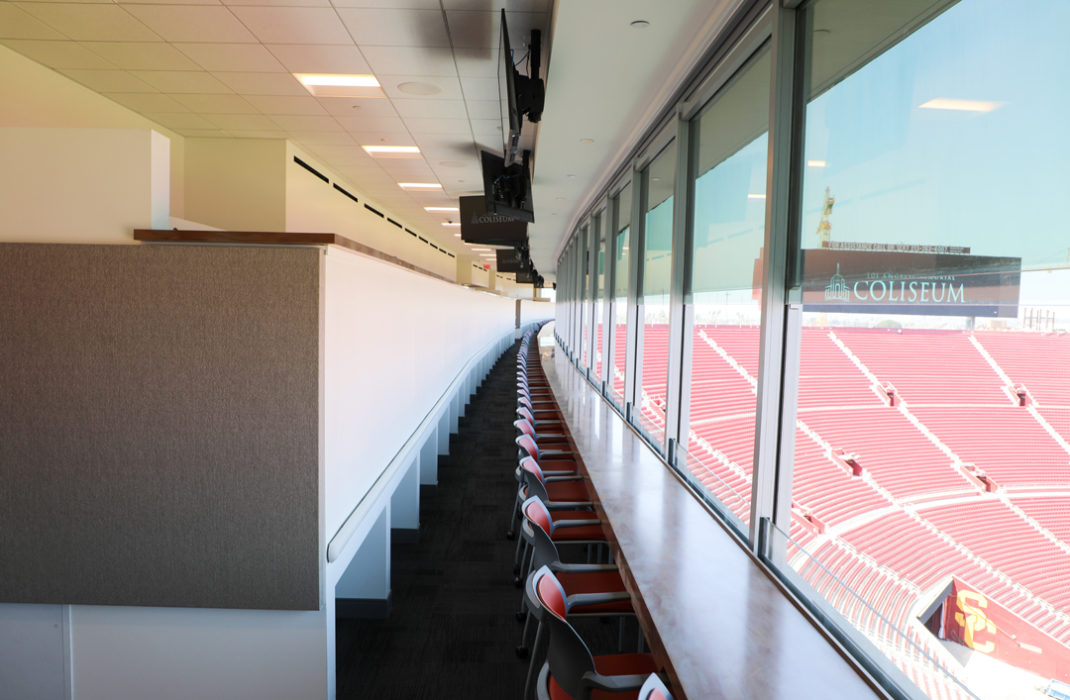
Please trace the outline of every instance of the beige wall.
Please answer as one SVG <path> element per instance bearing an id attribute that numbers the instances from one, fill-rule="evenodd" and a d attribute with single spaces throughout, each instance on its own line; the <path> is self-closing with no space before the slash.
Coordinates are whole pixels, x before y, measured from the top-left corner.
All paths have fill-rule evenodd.
<path id="1" fill-rule="evenodd" d="M 221 229 L 237 231 L 286 231 L 286 141 L 278 139 L 219 139 L 187 138 L 186 143 L 185 193 L 186 205 L 183 218 Z"/>
<path id="2" fill-rule="evenodd" d="M 183 188 L 184 144 L 183 137 L 50 69 L 0 45 L 0 127 L 130 128 L 152 129 L 170 138 L 170 176 L 171 186 L 170 209 L 172 216 L 183 216 L 184 195 Z"/>
<path id="3" fill-rule="evenodd" d="M 456 259 L 444 254 L 381 217 L 365 209 L 364 204 L 368 204 L 380 212 L 417 232 L 422 233 L 386 208 L 371 200 L 312 156 L 291 143 L 286 157 L 287 178 L 286 183 L 286 230 L 296 232 L 329 232 L 336 233 L 407 261 L 420 268 L 434 273 L 452 281 L 456 279 Z M 332 184 L 324 182 L 294 162 L 295 155 L 328 177 Z M 333 188 L 334 182 L 358 198 L 360 203 L 355 202 Z"/>
<path id="4" fill-rule="evenodd" d="M 147 129 L 21 128 L 0 128 L 0 197 L 0 241 L 79 243 L 133 243 L 132 231 L 136 228 L 167 227 L 169 220 L 169 149 L 166 137 Z"/>

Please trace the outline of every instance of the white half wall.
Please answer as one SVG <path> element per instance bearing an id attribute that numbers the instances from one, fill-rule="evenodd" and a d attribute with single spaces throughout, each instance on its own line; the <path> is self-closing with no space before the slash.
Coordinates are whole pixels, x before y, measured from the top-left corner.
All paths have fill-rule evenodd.
<path id="1" fill-rule="evenodd" d="M 333 538 L 340 526 L 427 414 L 468 360 L 495 340 L 513 331 L 516 301 L 437 280 L 379 260 L 332 246 L 325 257 L 324 374 L 325 396 L 325 543 Z"/>

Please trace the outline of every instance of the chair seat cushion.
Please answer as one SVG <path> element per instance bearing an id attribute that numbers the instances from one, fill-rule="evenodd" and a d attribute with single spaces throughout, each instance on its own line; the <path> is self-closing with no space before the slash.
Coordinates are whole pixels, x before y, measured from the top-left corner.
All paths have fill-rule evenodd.
<path id="1" fill-rule="evenodd" d="M 589 502 L 590 498 L 583 481 L 564 481 L 562 482 L 551 482 L 546 484 L 546 491 L 551 501 L 580 502 Z"/>

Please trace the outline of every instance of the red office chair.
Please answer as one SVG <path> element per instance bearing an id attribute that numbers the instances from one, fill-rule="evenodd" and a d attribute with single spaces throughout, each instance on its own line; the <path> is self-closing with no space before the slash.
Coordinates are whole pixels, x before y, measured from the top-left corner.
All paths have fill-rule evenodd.
<path id="1" fill-rule="evenodd" d="M 516 473 L 519 484 L 507 534 L 508 539 L 515 537 L 515 526 L 518 520 L 521 506 L 529 496 L 537 496 L 551 508 L 557 510 L 591 508 L 592 504 L 582 476 L 570 475 L 546 476 L 536 461 L 530 457 L 525 457 L 520 460 Z M 519 555 L 514 562 L 519 566 Z M 518 541 L 518 554 L 520 547 L 520 541 Z"/>
<path id="2" fill-rule="evenodd" d="M 569 598 L 552 572 L 546 567 L 541 567 L 532 577 L 532 585 L 535 599 L 545 612 L 544 618 L 550 633 L 545 649 L 546 659 L 539 676 L 536 688 L 538 700 L 588 700 L 637 698 L 639 689 L 649 674 L 656 672 L 656 663 L 650 654 L 620 654 L 593 656 L 586 644 L 566 619 L 569 609 Z M 536 653 L 541 653 L 542 640 L 538 639 Z"/>
<path id="3" fill-rule="evenodd" d="M 537 497 L 531 497 L 524 503 L 523 510 L 525 520 L 522 526 L 522 535 L 532 551 L 528 570 L 537 570 L 546 566 L 555 574 L 569 597 L 577 594 L 606 596 L 601 599 L 585 599 L 574 608 L 570 607 L 570 614 L 581 615 L 626 615 L 634 613 L 618 568 L 612 564 L 562 562 L 558 549 L 552 538 L 553 520 L 548 509 Z M 531 600 L 530 584 L 528 594 L 522 597 L 521 608 L 517 615 L 518 620 L 523 619 L 525 623 L 517 653 L 522 657 L 528 653 L 527 642 L 530 625 L 533 616 L 541 623 L 541 609 Z"/>
<path id="4" fill-rule="evenodd" d="M 570 446 L 568 435 L 564 433 L 557 433 L 545 432 L 541 434 L 537 433 L 533 424 L 527 419 L 522 417 L 518 417 L 514 424 L 518 431 L 518 435 L 523 434 L 529 435 L 537 444 L 541 443 L 550 448 L 572 447 Z"/>

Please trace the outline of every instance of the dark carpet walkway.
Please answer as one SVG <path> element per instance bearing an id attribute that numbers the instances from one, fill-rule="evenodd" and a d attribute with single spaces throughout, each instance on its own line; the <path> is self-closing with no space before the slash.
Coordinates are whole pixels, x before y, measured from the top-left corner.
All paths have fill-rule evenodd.
<path id="1" fill-rule="evenodd" d="M 527 666 L 513 654 L 521 629 L 514 616 L 520 593 L 512 584 L 513 543 L 503 537 L 516 486 L 513 471 L 516 461 L 514 433 L 516 345 L 501 357 L 469 404 L 457 435 L 451 436 L 450 455 L 439 459 L 439 486 L 422 497 L 419 543 L 392 546 L 392 611 L 386 620 L 338 620 L 338 698 L 345 700 L 393 698 L 409 700 L 450 698 L 495 699 L 520 698 Z"/>

